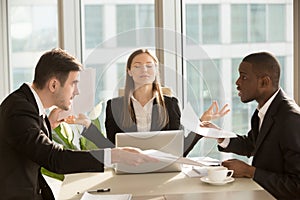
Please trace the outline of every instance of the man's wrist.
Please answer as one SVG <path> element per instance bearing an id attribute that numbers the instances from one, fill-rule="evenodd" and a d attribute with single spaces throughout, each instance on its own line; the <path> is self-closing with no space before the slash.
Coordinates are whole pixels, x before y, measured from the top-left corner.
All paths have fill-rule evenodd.
<path id="1" fill-rule="evenodd" d="M 106 167 L 110 167 L 112 163 L 111 153 L 111 149 L 109 148 L 105 148 L 104 151 L 104 164 Z"/>
<path id="2" fill-rule="evenodd" d="M 111 149 L 111 163 L 113 164 L 114 163 L 118 163 L 119 161 L 119 153 L 120 153 L 118 148 L 115 148 Z"/>
<path id="3" fill-rule="evenodd" d="M 250 166 L 249 169 L 249 173 L 248 177 L 250 178 L 254 178 L 255 170 L 256 172 L 256 167 Z"/>
<path id="4" fill-rule="evenodd" d="M 87 119 L 85 119 L 83 123 L 83 125 L 87 128 L 89 128 L 91 124 L 91 120 Z"/>

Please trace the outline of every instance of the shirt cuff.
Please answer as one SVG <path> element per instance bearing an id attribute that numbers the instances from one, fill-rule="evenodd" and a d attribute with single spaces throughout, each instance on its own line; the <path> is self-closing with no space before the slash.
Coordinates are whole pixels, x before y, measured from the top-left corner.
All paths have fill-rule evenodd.
<path id="1" fill-rule="evenodd" d="M 225 148 L 229 145 L 230 141 L 230 138 L 225 138 L 222 143 L 217 144 L 223 148 Z"/>
<path id="2" fill-rule="evenodd" d="M 112 166 L 111 159 L 111 148 L 105 148 L 104 151 L 104 166 L 107 167 L 111 167 Z"/>

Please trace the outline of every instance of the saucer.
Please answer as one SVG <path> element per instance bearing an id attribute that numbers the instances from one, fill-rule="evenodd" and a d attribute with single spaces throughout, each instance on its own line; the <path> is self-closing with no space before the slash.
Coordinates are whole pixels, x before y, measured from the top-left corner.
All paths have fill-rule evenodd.
<path id="1" fill-rule="evenodd" d="M 230 177 L 225 179 L 225 180 L 218 182 L 210 180 L 206 175 L 205 177 L 201 177 L 200 180 L 203 182 L 208 183 L 214 185 L 223 185 L 234 181 L 234 178 Z"/>

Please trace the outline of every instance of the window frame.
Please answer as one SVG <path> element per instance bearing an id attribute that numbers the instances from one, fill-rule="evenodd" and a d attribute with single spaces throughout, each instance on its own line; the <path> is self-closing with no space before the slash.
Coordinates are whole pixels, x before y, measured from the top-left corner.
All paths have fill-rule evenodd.
<path id="1" fill-rule="evenodd" d="M 59 46 L 64 49 L 75 55 L 82 63 L 81 40 L 82 35 L 80 30 L 81 26 L 80 22 L 81 12 L 80 7 L 81 1 L 75 0 L 64 1 L 58 0 L 59 38 Z M 8 51 L 9 53 L 8 35 L 7 2 L 8 0 L 4 1 L 0 1 L 0 12 L 1 10 L 0 19 L 1 23 L 0 44 L 0 100 L 2 101 L 11 91 L 9 58 Z M 185 16 L 182 0 L 178 1 L 168 0 L 165 1 L 155 0 L 155 8 L 156 16 L 155 25 L 160 28 L 164 28 L 173 30 L 181 34 L 184 27 L 180 22 Z M 294 51 L 294 55 L 298 55 L 300 43 L 298 35 L 300 31 L 299 20 L 299 16 L 300 4 L 297 0 L 293 0 L 294 38 L 293 37 Z M 167 77 L 163 68 L 161 72 L 162 83 L 172 87 L 178 97 L 184 100 L 184 90 L 182 82 L 179 75 L 172 81 L 168 76 Z M 177 72 L 179 74 L 184 74 L 183 67 L 183 62 L 175 56 L 167 55 L 163 51 L 158 51 L 157 54 L 161 62 L 170 63 Z M 299 105 L 300 97 L 300 93 L 299 89 L 300 79 L 299 61 L 298 56 L 294 56 L 293 64 L 294 74 L 294 99 Z M 182 49 L 183 45 L 175 40 L 177 55 L 182 55 Z M 158 36 L 158 40 L 157 44 L 161 44 L 161 46 L 157 46 L 162 50 L 165 45 L 163 36 Z M 221 20 L 221 27 L 223 23 Z M 221 37 L 225 37 L 222 34 Z"/>

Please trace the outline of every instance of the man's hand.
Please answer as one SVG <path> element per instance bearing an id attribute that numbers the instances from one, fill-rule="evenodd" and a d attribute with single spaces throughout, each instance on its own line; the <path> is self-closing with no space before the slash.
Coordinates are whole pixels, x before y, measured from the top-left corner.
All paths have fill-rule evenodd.
<path id="1" fill-rule="evenodd" d="M 220 130 L 222 129 L 213 123 L 208 121 L 204 121 L 200 123 L 200 127 L 207 128 L 214 128 Z M 225 138 L 217 138 L 217 142 L 220 143 L 222 143 L 224 139 Z M 206 138 L 211 138 L 207 136 L 206 136 Z"/>
<path id="2" fill-rule="evenodd" d="M 58 120 L 59 114 L 59 113 L 63 111 L 62 109 L 58 108 L 54 108 L 49 114 L 48 118 L 51 125 L 52 130 L 53 129 L 57 127 L 60 123 L 64 121 L 64 119 L 60 120 Z"/>
<path id="3" fill-rule="evenodd" d="M 218 103 L 215 101 L 213 101 L 211 105 L 202 115 L 200 119 L 200 121 L 209 121 L 220 118 L 221 117 L 222 117 L 227 114 L 230 110 L 228 107 L 228 104 L 225 104 L 221 110 L 219 111 Z"/>
<path id="4" fill-rule="evenodd" d="M 207 128 L 214 128 L 220 130 L 222 129 L 215 124 L 209 121 L 203 121 L 200 123 L 200 127 Z"/>
<path id="5" fill-rule="evenodd" d="M 154 162 L 158 162 L 160 161 L 156 159 L 151 157 L 144 154 L 142 154 L 142 152 L 140 149 L 131 147 L 124 147 L 122 148 L 115 148 L 111 150 L 111 159 L 112 163 L 122 163 L 124 164 L 136 166 L 145 163 Z"/>
<path id="6" fill-rule="evenodd" d="M 75 115 L 69 116 L 66 118 L 65 117 L 65 122 L 69 123 L 70 124 L 79 124 L 85 126 L 87 129 L 90 126 L 91 122 L 91 120 L 85 115 L 80 113 L 78 116 L 73 116 Z"/>
<path id="7" fill-rule="evenodd" d="M 241 177 L 253 178 L 254 176 L 255 170 L 256 168 L 247 164 L 246 163 L 236 159 L 230 159 L 225 161 L 221 164 L 229 169 L 234 170 L 234 172 L 233 176 L 238 178 Z"/>

